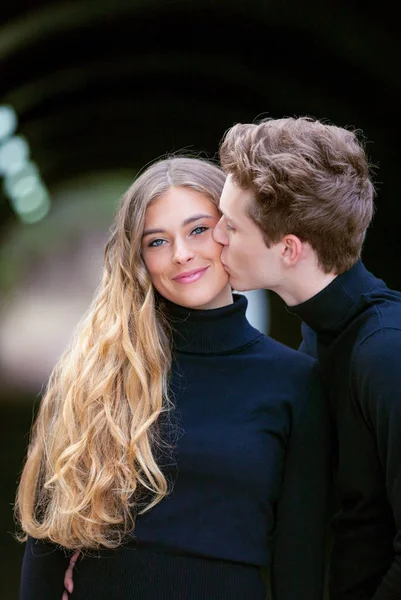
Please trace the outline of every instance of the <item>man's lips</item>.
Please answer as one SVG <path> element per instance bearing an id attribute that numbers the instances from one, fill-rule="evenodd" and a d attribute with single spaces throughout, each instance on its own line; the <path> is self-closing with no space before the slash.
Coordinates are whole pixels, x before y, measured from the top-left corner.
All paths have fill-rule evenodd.
<path id="1" fill-rule="evenodd" d="M 208 268 L 209 267 L 204 267 L 206 268 L 202 268 L 193 270 L 187 272 L 181 273 L 173 278 L 173 280 L 179 283 L 191 283 L 199 280 L 204 274 Z"/>

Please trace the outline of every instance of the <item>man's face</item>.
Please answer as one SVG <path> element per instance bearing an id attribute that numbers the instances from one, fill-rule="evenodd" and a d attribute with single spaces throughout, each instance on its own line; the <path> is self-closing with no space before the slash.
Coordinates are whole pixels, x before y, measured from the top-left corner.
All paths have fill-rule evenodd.
<path id="1" fill-rule="evenodd" d="M 275 289 L 281 278 L 280 261 L 281 243 L 276 244 L 268 248 L 265 243 L 261 229 L 250 217 L 248 213 L 248 207 L 254 200 L 252 190 L 244 190 L 236 186 L 229 175 L 226 180 L 220 200 L 220 209 L 223 215 L 214 229 L 213 235 L 215 240 L 224 246 L 221 257 L 222 262 L 230 278 L 230 283 L 233 289 L 239 291 L 245 291 L 255 289 Z"/>

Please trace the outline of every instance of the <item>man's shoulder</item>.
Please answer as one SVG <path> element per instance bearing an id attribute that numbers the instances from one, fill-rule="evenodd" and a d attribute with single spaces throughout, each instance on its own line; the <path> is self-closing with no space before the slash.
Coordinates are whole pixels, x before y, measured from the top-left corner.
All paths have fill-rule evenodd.
<path id="1" fill-rule="evenodd" d="M 360 367 L 365 368 L 370 367 L 374 368 L 378 366 L 378 360 L 382 360 L 395 361 L 399 363 L 401 355 L 401 323 L 391 322 L 376 321 L 375 326 L 361 336 L 355 345 L 353 355 L 353 364 Z"/>
<path id="2" fill-rule="evenodd" d="M 356 317 L 356 320 L 366 324 L 373 329 L 389 327 L 401 328 L 401 292 L 389 288 L 382 282 L 383 285 L 378 285 L 367 291 L 361 295 L 362 304 L 362 308 Z"/>
<path id="3" fill-rule="evenodd" d="M 376 310 L 377 317 L 379 321 L 379 327 L 386 329 L 396 329 L 401 330 L 401 293 L 390 291 L 389 296 L 381 302 L 377 302 L 374 306 Z"/>
<path id="4" fill-rule="evenodd" d="M 375 348 L 377 352 L 389 353 L 394 346 L 400 348 L 401 342 L 401 294 L 392 290 L 388 290 L 388 293 L 375 296 L 370 295 L 366 300 L 366 307 L 351 324 L 354 328 L 356 339 L 354 350 L 354 355 L 364 356 Z"/>

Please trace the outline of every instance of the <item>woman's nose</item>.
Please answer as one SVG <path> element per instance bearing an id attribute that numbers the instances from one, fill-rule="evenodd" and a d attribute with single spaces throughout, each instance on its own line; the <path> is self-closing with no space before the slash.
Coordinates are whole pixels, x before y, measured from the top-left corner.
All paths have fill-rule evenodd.
<path id="1" fill-rule="evenodd" d="M 185 243 L 181 241 L 175 242 L 174 248 L 173 261 L 179 264 L 186 263 L 193 259 L 194 253 L 192 249 Z"/>

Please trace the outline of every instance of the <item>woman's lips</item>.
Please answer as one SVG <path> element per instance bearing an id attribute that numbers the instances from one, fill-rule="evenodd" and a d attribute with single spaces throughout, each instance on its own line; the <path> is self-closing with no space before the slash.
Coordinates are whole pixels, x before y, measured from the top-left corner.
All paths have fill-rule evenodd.
<path id="1" fill-rule="evenodd" d="M 198 269 L 194 270 L 180 274 L 172 279 L 178 283 L 184 283 L 182 284 L 192 283 L 198 281 L 204 274 L 208 268 L 209 267 L 204 267 L 206 268 Z"/>

